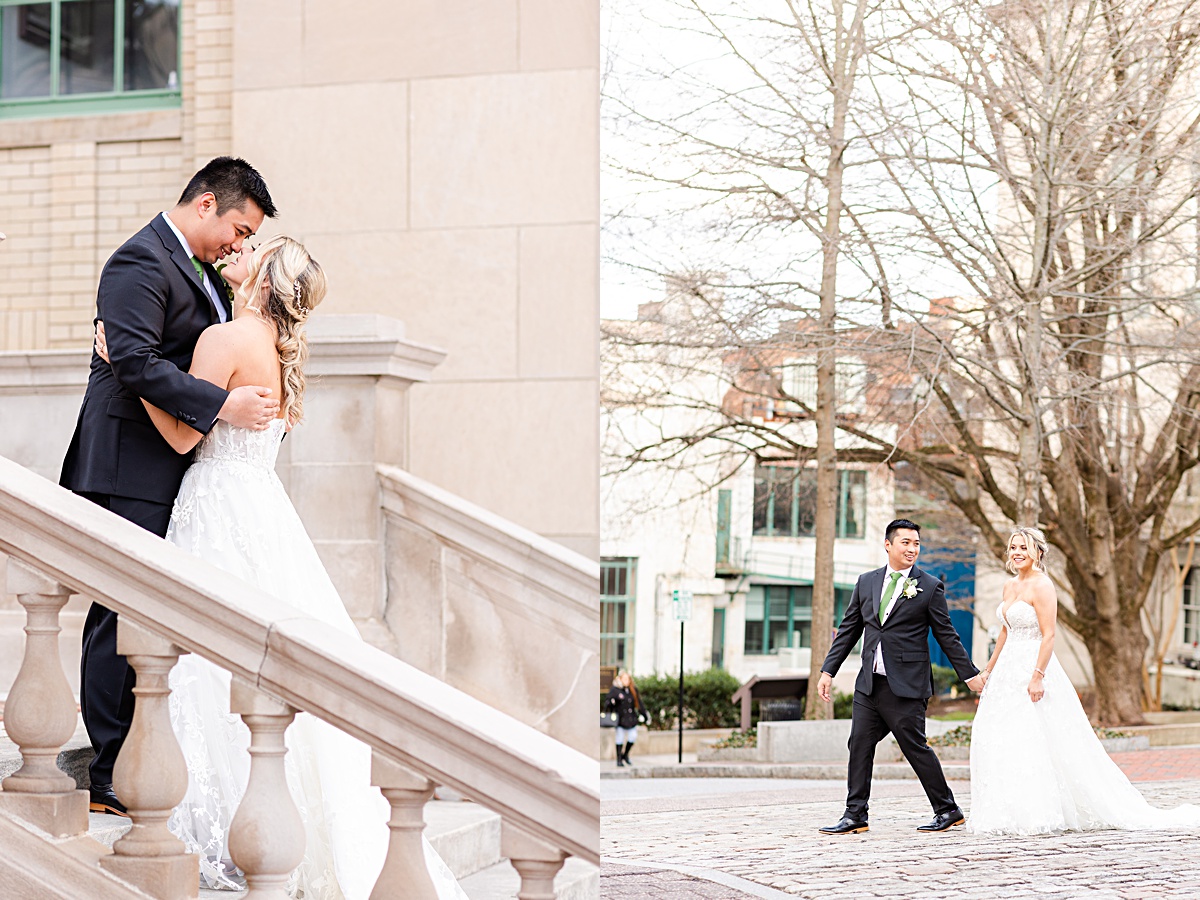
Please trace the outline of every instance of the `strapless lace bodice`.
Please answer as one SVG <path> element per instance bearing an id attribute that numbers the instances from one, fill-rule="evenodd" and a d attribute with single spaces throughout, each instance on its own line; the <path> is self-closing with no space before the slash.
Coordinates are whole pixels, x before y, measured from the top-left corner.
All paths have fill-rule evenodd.
<path id="1" fill-rule="evenodd" d="M 1008 631 L 1008 640 L 1031 640 L 1040 642 L 1042 637 L 1035 609 L 1025 601 L 1015 601 L 1005 615 L 1003 602 L 998 608 L 998 617 L 1005 625 Z"/>
<path id="2" fill-rule="evenodd" d="M 273 470 L 285 427 L 285 421 L 277 418 L 266 430 L 258 431 L 245 428 L 235 427 L 224 421 L 218 421 L 200 443 L 195 452 L 194 462 L 238 462 Z"/>

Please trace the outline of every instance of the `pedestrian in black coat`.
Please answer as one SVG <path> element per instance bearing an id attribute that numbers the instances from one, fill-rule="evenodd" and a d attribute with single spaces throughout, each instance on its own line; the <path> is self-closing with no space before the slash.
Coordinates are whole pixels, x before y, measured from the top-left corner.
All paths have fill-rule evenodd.
<path id="1" fill-rule="evenodd" d="M 632 765 L 629 754 L 636 740 L 638 723 L 647 723 L 649 718 L 631 677 L 627 671 L 621 669 L 607 695 L 605 706 L 606 710 L 614 710 L 617 715 L 617 726 L 615 730 L 617 766 Z"/>

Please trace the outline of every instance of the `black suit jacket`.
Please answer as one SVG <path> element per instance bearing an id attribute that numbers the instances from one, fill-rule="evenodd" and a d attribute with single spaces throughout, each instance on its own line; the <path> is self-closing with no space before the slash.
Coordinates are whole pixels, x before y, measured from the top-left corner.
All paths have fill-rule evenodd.
<path id="1" fill-rule="evenodd" d="M 964 681 L 978 674 L 950 620 L 943 581 L 915 566 L 908 577 L 916 579 L 918 592 L 915 596 L 891 600 L 891 612 L 882 626 L 878 615 L 887 566 L 861 575 L 821 670 L 834 676 L 861 636 L 863 640 L 862 665 L 855 689 L 870 695 L 873 683 L 872 672 L 877 649 L 882 645 L 889 688 L 899 697 L 926 699 L 933 694 L 932 669 L 927 638 L 930 630 L 960 677 Z"/>
<path id="2" fill-rule="evenodd" d="M 177 237 L 160 214 L 112 254 L 102 271 L 97 298 L 98 318 L 104 321 L 111 365 L 93 352 L 88 383 L 73 437 L 64 460 L 60 483 L 68 489 L 172 503 L 192 454 L 177 455 L 154 427 L 140 397 L 205 434 L 212 428 L 228 391 L 187 374 L 200 332 L 219 320 L 215 305 Z M 205 265 L 210 282 L 220 290 L 221 279 L 213 267 Z"/>

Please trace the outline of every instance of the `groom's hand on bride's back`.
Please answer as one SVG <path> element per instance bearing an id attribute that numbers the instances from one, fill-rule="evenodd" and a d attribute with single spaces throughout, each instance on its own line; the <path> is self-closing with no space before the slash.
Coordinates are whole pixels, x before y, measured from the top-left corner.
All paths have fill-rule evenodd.
<path id="1" fill-rule="evenodd" d="M 271 397 L 271 389 L 260 386 L 246 385 L 231 390 L 217 417 L 236 427 L 241 427 L 257 430 L 265 430 L 278 415 L 280 405 L 278 400 Z"/>

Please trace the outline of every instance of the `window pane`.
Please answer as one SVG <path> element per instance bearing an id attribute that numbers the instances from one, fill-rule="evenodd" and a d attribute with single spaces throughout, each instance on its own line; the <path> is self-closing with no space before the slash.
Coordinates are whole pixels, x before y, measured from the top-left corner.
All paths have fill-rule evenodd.
<path id="1" fill-rule="evenodd" d="M 779 649 L 790 646 L 790 637 L 786 620 L 781 621 L 773 619 L 770 623 L 770 640 L 769 651 L 773 652 Z"/>
<path id="2" fill-rule="evenodd" d="M 793 502 L 792 476 L 795 470 L 788 468 L 776 470 L 776 476 L 774 484 L 774 503 L 772 523 L 773 534 L 779 536 L 791 536 L 793 532 L 792 526 Z"/>
<path id="3" fill-rule="evenodd" d="M 767 588 L 769 602 L 768 607 L 770 619 L 784 621 L 788 620 L 790 600 L 788 587 L 776 586 Z"/>
<path id="4" fill-rule="evenodd" d="M 0 11 L 0 99 L 47 97 L 50 93 L 50 46 L 51 6 L 47 3 L 3 7 Z"/>
<path id="5" fill-rule="evenodd" d="M 769 500 L 771 492 L 771 476 L 773 471 L 773 467 L 758 466 L 755 473 L 753 513 L 753 534 L 758 535 L 764 535 L 768 533 L 767 521 L 768 517 Z"/>
<path id="6" fill-rule="evenodd" d="M 816 470 L 812 468 L 807 468 L 800 471 L 798 482 L 797 498 L 796 502 L 798 511 L 797 520 L 796 536 L 813 536 L 815 532 L 816 484 Z"/>
<path id="7" fill-rule="evenodd" d="M 764 617 L 764 588 L 760 586 L 752 586 L 749 590 L 747 594 L 745 610 L 745 618 L 747 622 L 756 621 L 761 621 Z"/>
<path id="8" fill-rule="evenodd" d="M 761 654 L 763 650 L 762 644 L 764 623 L 760 620 L 755 622 L 747 621 L 745 627 L 744 653 L 749 654 Z"/>
<path id="9" fill-rule="evenodd" d="M 843 508 L 840 518 L 844 522 L 843 538 L 858 538 L 864 536 L 866 509 L 866 471 L 852 470 L 843 473 L 845 488 L 840 500 Z"/>
<path id="10" fill-rule="evenodd" d="M 114 90 L 114 0 L 77 0 L 61 4 L 60 70 L 59 95 L 103 92 L 108 93 Z"/>
<path id="11" fill-rule="evenodd" d="M 125 18 L 124 90 L 178 89 L 178 0 L 127 0 Z"/>

